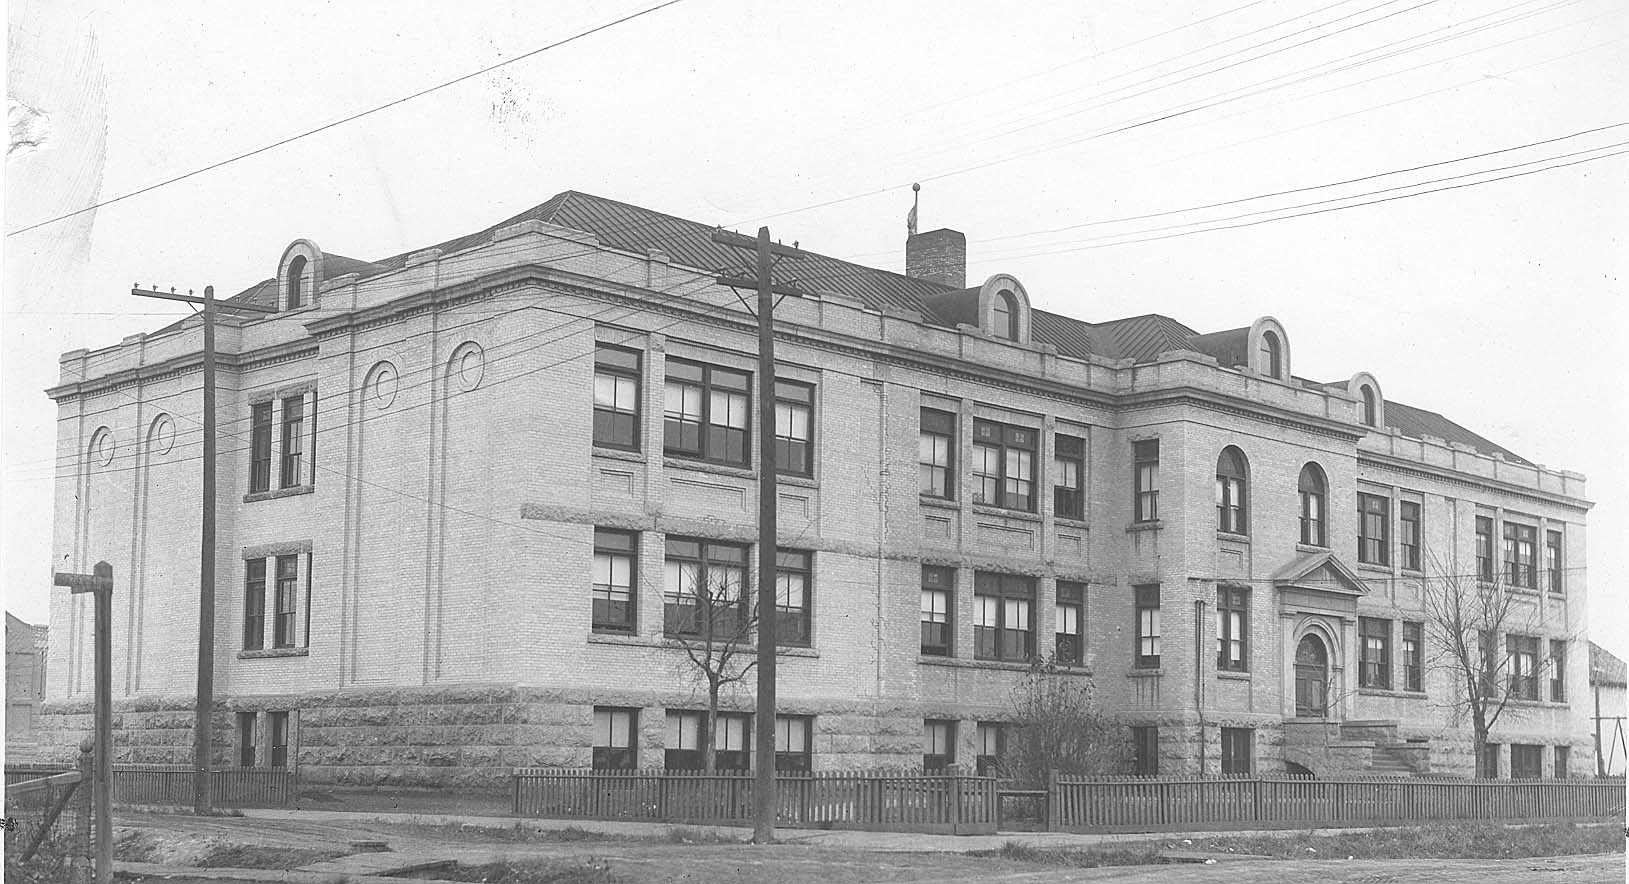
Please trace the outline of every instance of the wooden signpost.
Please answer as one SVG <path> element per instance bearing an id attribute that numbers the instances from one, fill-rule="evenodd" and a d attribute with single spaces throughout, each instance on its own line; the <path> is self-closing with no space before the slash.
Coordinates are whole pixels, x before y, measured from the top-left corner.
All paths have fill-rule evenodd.
<path id="1" fill-rule="evenodd" d="M 111 884 L 113 869 L 110 801 L 111 779 L 111 596 L 113 585 L 113 568 L 107 561 L 95 564 L 92 574 L 60 573 L 54 574 L 54 585 L 68 587 L 73 594 L 93 593 L 95 647 L 94 712 L 94 758 L 92 792 L 95 836 L 95 881 L 99 884 Z"/>

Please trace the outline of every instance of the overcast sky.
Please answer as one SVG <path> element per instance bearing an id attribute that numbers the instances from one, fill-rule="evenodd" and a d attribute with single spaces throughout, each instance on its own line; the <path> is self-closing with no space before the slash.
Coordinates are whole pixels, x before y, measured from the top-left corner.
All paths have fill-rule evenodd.
<path id="1" fill-rule="evenodd" d="M 970 280 L 1006 271 L 1022 280 L 1036 306 L 1092 321 L 1163 312 L 1203 333 L 1277 316 L 1293 338 L 1296 374 L 1324 381 L 1372 371 L 1389 398 L 1439 412 L 1537 462 L 1588 474 L 1592 638 L 1628 658 L 1628 406 L 1622 357 L 1629 163 L 1629 125 L 1563 138 L 1629 120 L 1626 8 L 1616 0 L 1278 0 L 1177 3 L 681 3 L 356 121 L 34 231 L 13 232 L 349 116 L 651 6 L 654 2 L 133 3 L 12 0 L 8 89 L 14 133 L 6 171 L 0 554 L 6 608 L 33 622 L 47 619 L 55 407 L 41 391 L 56 382 L 58 354 L 157 329 L 184 311 L 128 295 L 132 282 L 235 293 L 270 275 L 289 241 L 309 236 L 329 252 L 375 259 L 474 231 L 571 188 L 749 232 L 767 222 L 778 239 L 889 269 L 901 269 L 910 182 L 922 181 L 921 229 L 952 227 L 968 234 Z M 1543 141 L 1549 143 L 1380 178 L 1372 176 Z M 1464 184 L 1474 185 L 1333 212 L 1325 209 Z M 1225 202 L 1224 207 L 1120 221 Z"/>

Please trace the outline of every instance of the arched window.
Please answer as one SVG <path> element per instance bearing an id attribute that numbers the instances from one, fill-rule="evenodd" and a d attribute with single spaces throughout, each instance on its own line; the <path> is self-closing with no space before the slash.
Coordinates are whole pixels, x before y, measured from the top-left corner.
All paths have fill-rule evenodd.
<path id="1" fill-rule="evenodd" d="M 1013 341 L 1018 340 L 1018 311 L 1011 294 L 1007 292 L 999 292 L 995 299 L 993 307 L 993 320 L 992 329 L 995 334 Z"/>
<path id="2" fill-rule="evenodd" d="M 1360 388 L 1363 409 L 1362 418 L 1364 424 L 1373 427 L 1377 427 L 1377 401 L 1375 393 L 1372 387 L 1365 385 Z"/>
<path id="3" fill-rule="evenodd" d="M 1309 462 L 1302 469 L 1299 480 L 1299 492 L 1301 504 L 1300 525 L 1300 539 L 1303 544 L 1320 547 L 1327 547 L 1326 500 L 1326 481 L 1320 466 Z"/>
<path id="4" fill-rule="evenodd" d="M 1218 530 L 1235 534 L 1247 534 L 1246 485 L 1246 464 L 1242 453 L 1237 447 L 1229 446 L 1223 450 L 1217 465 L 1216 499 L 1218 515 Z"/>
<path id="5" fill-rule="evenodd" d="M 1282 379 L 1282 366 L 1281 347 L 1279 339 L 1275 332 L 1268 330 L 1261 334 L 1259 370 L 1267 376 L 1276 379 Z"/>
<path id="6" fill-rule="evenodd" d="M 297 256 L 289 262 L 287 269 L 287 293 L 285 309 L 292 309 L 302 306 L 304 274 L 308 263 L 304 256 Z"/>

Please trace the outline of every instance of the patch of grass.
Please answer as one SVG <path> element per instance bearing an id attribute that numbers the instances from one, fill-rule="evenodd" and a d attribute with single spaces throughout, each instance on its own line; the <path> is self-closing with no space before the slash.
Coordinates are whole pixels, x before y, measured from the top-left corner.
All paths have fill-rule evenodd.
<path id="1" fill-rule="evenodd" d="M 682 826 L 669 828 L 661 840 L 671 844 L 732 844 L 745 843 L 745 838 L 732 834 L 718 832 L 713 830 Z"/>
<path id="2" fill-rule="evenodd" d="M 116 861 L 153 863 L 159 861 L 155 844 L 153 840 L 139 831 L 134 830 L 116 831 L 114 842 L 114 857 Z"/>
<path id="3" fill-rule="evenodd" d="M 984 858 L 996 858 L 1014 861 L 1075 868 L 1087 868 L 1157 864 L 1162 862 L 1156 847 L 1135 844 L 1124 848 L 1089 848 L 1085 849 L 1045 848 L 1018 841 L 1007 841 L 998 849 L 970 851 L 967 855 Z"/>
<path id="4" fill-rule="evenodd" d="M 70 852 L 75 845 L 69 833 L 54 826 L 42 841 L 36 854 L 26 863 L 21 857 L 27 845 L 27 841 L 21 831 L 10 833 L 5 836 L 4 880 L 16 884 L 54 884 L 72 879 L 71 867 L 73 862 Z"/>
<path id="5" fill-rule="evenodd" d="M 1618 852 L 1624 849 L 1616 827 L 1565 823 L 1510 827 L 1494 823 L 1462 822 L 1341 834 L 1321 834 L 1311 831 L 1289 836 L 1220 837 L 1198 840 L 1192 849 L 1266 855 L 1284 858 L 1377 859 L 1404 858 L 1514 858 Z"/>
<path id="6" fill-rule="evenodd" d="M 486 843 L 560 843 L 628 841 L 632 836 L 593 831 L 574 826 L 557 829 L 534 829 L 517 822 L 509 827 L 485 826 L 457 823 L 414 825 L 408 827 L 415 835 L 432 839 Z M 655 836 L 636 836 L 646 838 Z"/>
<path id="7" fill-rule="evenodd" d="M 438 870 L 435 874 L 439 880 L 485 884 L 626 884 L 632 880 L 614 872 L 609 862 L 602 858 L 591 856 L 583 859 L 488 863 L 477 865 L 461 865 L 449 870 Z"/>
<path id="8" fill-rule="evenodd" d="M 204 868 L 230 868 L 287 870 L 343 856 L 350 852 L 342 850 L 281 847 L 225 843 L 212 847 L 196 864 Z"/>

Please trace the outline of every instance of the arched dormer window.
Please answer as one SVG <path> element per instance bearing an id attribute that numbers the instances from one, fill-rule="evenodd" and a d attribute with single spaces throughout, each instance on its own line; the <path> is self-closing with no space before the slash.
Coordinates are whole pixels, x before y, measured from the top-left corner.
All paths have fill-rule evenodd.
<path id="1" fill-rule="evenodd" d="M 1362 423 L 1373 428 L 1377 426 L 1377 419 L 1378 405 L 1376 396 L 1372 387 L 1364 384 L 1360 389 L 1362 401 Z"/>
<path id="2" fill-rule="evenodd" d="M 1006 339 L 1015 341 L 1019 339 L 1018 322 L 1018 311 L 1010 292 L 1003 291 L 998 293 L 992 303 L 993 315 L 992 331 L 997 335 Z"/>
<path id="3" fill-rule="evenodd" d="M 1278 335 L 1273 330 L 1262 331 L 1260 345 L 1260 364 L 1262 373 L 1271 378 L 1282 380 L 1282 351 Z"/>
<path id="4" fill-rule="evenodd" d="M 285 304 L 285 309 L 292 309 L 302 306 L 304 302 L 303 291 L 305 272 L 308 262 L 304 256 L 296 256 L 288 263 L 287 278 L 287 288 Z"/>
<path id="5" fill-rule="evenodd" d="M 1245 459 L 1241 451 L 1232 445 L 1222 451 L 1217 464 L 1216 497 L 1218 516 L 1218 531 L 1242 535 L 1248 533 L 1246 501 L 1246 484 L 1247 480 Z"/>
<path id="6" fill-rule="evenodd" d="M 1327 547 L 1327 483 L 1322 469 L 1316 463 L 1307 463 L 1301 470 L 1298 484 L 1301 507 L 1300 520 L 1300 542 L 1309 546 Z"/>
<path id="7" fill-rule="evenodd" d="M 1358 372 L 1346 384 L 1346 394 L 1357 401 L 1357 419 L 1365 426 L 1380 429 L 1387 427 L 1386 419 L 1385 398 L 1378 380 L 1369 372 Z"/>

